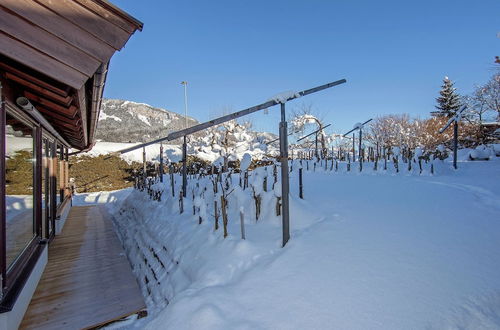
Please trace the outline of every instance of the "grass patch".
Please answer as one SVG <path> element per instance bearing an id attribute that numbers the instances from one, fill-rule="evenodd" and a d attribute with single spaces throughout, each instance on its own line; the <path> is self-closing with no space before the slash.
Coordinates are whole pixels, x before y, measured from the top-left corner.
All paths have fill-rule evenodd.
<path id="1" fill-rule="evenodd" d="M 80 193 L 85 192 L 89 192 L 106 191 L 122 189 L 133 186 L 133 171 L 141 168 L 142 164 L 135 162 L 130 164 L 119 157 L 107 155 L 102 155 L 95 157 L 85 156 L 71 157 L 69 167 L 69 176 L 75 179 L 76 191 Z"/>

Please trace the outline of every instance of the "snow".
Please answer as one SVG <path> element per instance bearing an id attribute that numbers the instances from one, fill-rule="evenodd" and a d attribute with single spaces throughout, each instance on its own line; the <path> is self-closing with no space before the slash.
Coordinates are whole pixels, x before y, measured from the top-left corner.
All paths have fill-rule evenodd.
<path id="1" fill-rule="evenodd" d="M 11 135 L 6 135 L 6 155 L 9 156 L 14 152 L 14 153 L 21 150 L 33 150 L 33 139 L 30 137 L 18 137 Z"/>
<path id="2" fill-rule="evenodd" d="M 139 119 L 140 120 L 149 126 L 151 126 L 151 125 L 147 117 L 141 114 L 137 114 L 137 116 Z"/>
<path id="3" fill-rule="evenodd" d="M 252 159 L 251 154 L 247 153 L 245 153 L 242 158 L 240 165 L 240 171 L 242 172 L 247 171 L 251 163 Z"/>
<path id="4" fill-rule="evenodd" d="M 109 115 L 105 114 L 102 110 L 99 115 L 99 120 L 104 120 L 110 118 L 108 119 L 113 119 L 113 120 L 121 122 L 122 120 L 122 119 L 114 115 Z"/>
<path id="5" fill-rule="evenodd" d="M 85 206 L 101 204 L 108 204 L 117 202 L 122 201 L 132 192 L 132 188 L 127 188 L 121 190 L 113 191 L 109 191 L 86 193 L 78 193 L 73 196 L 72 201 L 72 206 Z"/>
<path id="6" fill-rule="evenodd" d="M 6 218 L 7 224 L 18 215 L 24 212 L 33 212 L 33 195 L 5 195 L 6 210 L 7 210 L 6 214 Z"/>
<path id="7" fill-rule="evenodd" d="M 289 99 L 293 98 L 297 98 L 301 97 L 301 94 L 298 92 L 290 90 L 291 91 L 285 91 L 272 96 L 272 97 L 267 100 L 270 101 L 274 101 L 278 103 L 286 103 Z"/>
<path id="8" fill-rule="evenodd" d="M 98 141 L 92 149 L 88 152 L 79 154 L 80 156 L 83 155 L 92 156 L 107 155 L 113 152 L 128 148 L 136 145 L 140 143 L 124 143 L 106 142 Z M 173 145 L 163 144 L 165 159 L 172 162 L 179 162 L 182 158 L 182 153 L 181 146 Z M 133 151 L 120 155 L 120 157 L 128 162 L 143 162 L 143 149 L 140 148 Z M 146 157 L 147 161 L 153 161 L 158 162 L 159 160 L 160 143 L 146 146 Z"/>
<path id="9" fill-rule="evenodd" d="M 251 189 L 241 190 L 234 176 L 235 190 L 228 196 L 229 236 L 224 240 L 221 229 L 214 231 L 212 184 L 208 177 L 189 181 L 189 197 L 193 188 L 198 198 L 196 204 L 207 208 L 204 221 L 198 225 L 198 214 L 192 215 L 192 198 L 185 199 L 185 213 L 179 215 L 177 198 L 168 197 L 159 202 L 151 201 L 146 193 L 135 190 L 117 191 L 96 201 L 108 199 L 116 194 L 126 194 L 107 204 L 146 299 L 149 316 L 133 323 L 129 327 L 140 329 L 323 329 L 500 329 L 500 255 L 497 250 L 500 239 L 500 158 L 488 161 L 460 162 L 458 171 L 452 170 L 450 162 L 435 161 L 436 175 L 370 170 L 345 172 L 345 163 L 339 164 L 339 172 L 323 170 L 321 166 L 314 172 L 304 171 L 304 201 L 298 198 L 298 171 L 291 172 L 290 215 L 291 239 L 285 248 L 281 248 L 281 217 L 275 215 L 276 191 L 262 191 L 263 177 L 269 172 L 262 168 L 251 172 L 249 180 L 261 195 L 262 211 L 259 220 L 255 220 L 255 206 Z M 246 240 L 240 238 L 239 212 L 244 208 Z M 156 183 L 152 188 L 169 191 L 170 183 L 166 179 L 164 184 Z M 154 278 L 158 281 L 150 281 L 148 293 L 143 277 Z M 176 177 L 176 193 L 182 180 Z M 95 200 L 96 196 L 83 199 Z"/>
<path id="10" fill-rule="evenodd" d="M 321 122 L 318 118 L 312 115 L 308 114 L 302 114 L 304 115 L 295 116 L 292 121 L 291 123 L 292 125 L 293 131 L 299 133 L 299 132 L 303 132 L 307 124 L 313 124 L 318 125 L 319 122 Z"/>
<path id="11" fill-rule="evenodd" d="M 217 168 L 222 168 L 224 164 L 224 158 L 225 157 L 221 156 L 219 157 L 214 161 L 213 162 L 213 166 Z"/>
<path id="12" fill-rule="evenodd" d="M 495 152 L 494 149 L 488 146 L 483 145 L 479 145 L 473 150 L 469 153 L 471 159 L 476 160 L 487 160 L 495 156 Z"/>
<path id="13" fill-rule="evenodd" d="M 496 156 L 500 156 L 500 143 L 498 144 L 492 144 L 491 146 L 494 151 Z"/>
<path id="14" fill-rule="evenodd" d="M 208 162 L 212 163 L 221 156 L 227 155 L 230 161 L 240 159 L 247 153 L 254 159 L 261 159 L 268 153 L 272 154 L 277 152 L 276 146 L 266 146 L 262 141 L 273 139 L 274 135 L 264 136 L 251 130 L 251 125 L 247 123 L 240 124 L 235 121 L 230 121 L 221 125 L 210 128 L 202 132 L 189 137 L 187 147 L 188 155 L 194 155 Z M 114 143 L 98 141 L 91 151 L 85 154 L 90 156 L 94 156 L 106 154 L 128 148 L 139 143 Z M 182 152 L 181 147 L 177 145 L 170 145 L 164 144 L 165 157 L 170 161 L 177 162 L 181 160 Z M 159 152 L 160 144 L 158 143 L 146 147 L 146 159 L 149 161 L 159 161 Z M 142 162 L 143 158 L 142 153 L 142 147 L 131 152 L 120 155 L 124 160 L 129 162 L 133 161 Z M 143 115 L 143 119 L 148 120 Z"/>

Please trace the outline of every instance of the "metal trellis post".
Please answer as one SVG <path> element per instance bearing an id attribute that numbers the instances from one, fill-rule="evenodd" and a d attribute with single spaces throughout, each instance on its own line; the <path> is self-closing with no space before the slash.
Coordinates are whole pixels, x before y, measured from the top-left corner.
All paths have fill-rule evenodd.
<path id="1" fill-rule="evenodd" d="M 280 152 L 282 184 L 282 213 L 283 247 L 286 245 L 290 237 L 289 228 L 289 183 L 288 160 L 288 151 L 287 130 L 287 126 L 285 110 L 285 104 L 281 102 L 281 120 L 279 128 L 280 142 Z"/>

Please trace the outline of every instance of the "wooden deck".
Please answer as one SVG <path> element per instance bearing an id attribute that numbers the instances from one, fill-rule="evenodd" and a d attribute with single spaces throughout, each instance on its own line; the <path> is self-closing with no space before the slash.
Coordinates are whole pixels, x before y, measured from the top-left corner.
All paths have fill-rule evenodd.
<path id="1" fill-rule="evenodd" d="M 142 295 L 120 242 L 114 230 L 113 225 L 105 209 L 101 206 L 82 206 L 72 208 L 61 235 L 56 237 L 49 246 L 48 263 L 21 325 L 20 329 L 79 329 L 96 327 L 146 309 Z"/>

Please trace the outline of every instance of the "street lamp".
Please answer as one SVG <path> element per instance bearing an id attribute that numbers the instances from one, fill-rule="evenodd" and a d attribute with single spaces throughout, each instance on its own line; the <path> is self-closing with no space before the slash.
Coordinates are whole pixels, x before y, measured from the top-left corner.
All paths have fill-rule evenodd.
<path id="1" fill-rule="evenodd" d="M 182 81 L 181 84 L 184 85 L 184 94 L 185 112 L 185 128 L 187 128 L 187 114 L 188 110 L 187 99 L 187 86 L 188 82 L 186 81 Z"/>
<path id="2" fill-rule="evenodd" d="M 183 197 L 187 197 L 187 142 L 187 138 L 185 134 L 183 137 L 183 156 L 182 161 L 183 165 L 182 169 L 183 177 L 182 183 L 183 181 L 183 192 L 182 190 Z M 182 81 L 181 84 L 184 85 L 184 92 L 185 114 L 185 129 L 187 129 L 187 113 L 188 109 L 187 100 L 187 81 Z"/>

